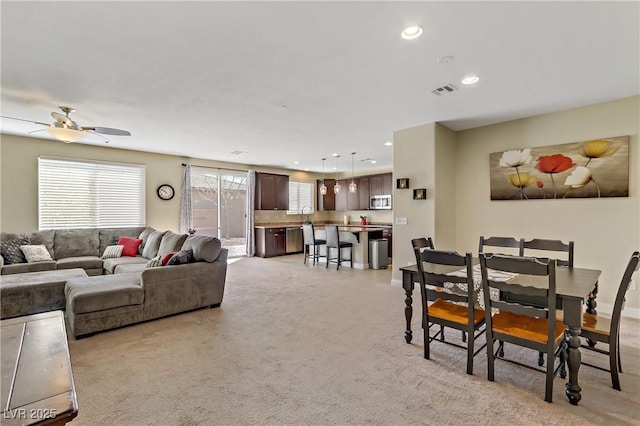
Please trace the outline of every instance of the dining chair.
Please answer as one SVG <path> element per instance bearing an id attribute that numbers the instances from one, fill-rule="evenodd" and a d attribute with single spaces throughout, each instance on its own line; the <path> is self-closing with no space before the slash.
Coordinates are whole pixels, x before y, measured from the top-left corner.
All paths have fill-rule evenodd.
<path id="1" fill-rule="evenodd" d="M 484 332 L 485 316 L 484 311 L 475 308 L 476 292 L 473 282 L 473 266 L 471 254 L 461 255 L 455 252 L 414 248 L 421 292 L 422 308 L 422 325 L 424 336 L 424 359 L 430 359 L 430 344 L 440 336 L 440 342 L 467 349 L 467 374 L 473 375 L 473 357 L 485 347 L 484 345 L 474 351 L 475 342 Z M 467 333 L 469 337 L 465 346 L 444 339 L 443 327 L 448 327 L 460 330 Z M 465 294 L 457 294 L 446 290 L 445 283 L 465 283 L 466 290 Z M 466 270 L 466 274 L 458 275 L 450 275 L 446 273 L 456 271 L 452 266 Z M 437 324 L 441 329 L 434 336 L 430 336 L 430 327 Z"/>
<path id="2" fill-rule="evenodd" d="M 480 235 L 479 242 L 479 246 L 478 253 L 485 253 L 484 247 L 486 246 L 504 248 L 510 248 L 517 249 L 517 251 L 513 250 L 508 250 L 505 254 L 516 254 L 522 257 L 522 252 L 523 250 L 522 245 L 524 240 L 522 238 L 518 240 L 512 237 L 492 237 L 486 238 Z"/>
<path id="3" fill-rule="evenodd" d="M 320 257 L 327 257 L 320 254 L 320 246 L 326 244 L 326 240 L 322 239 L 315 238 L 315 230 L 313 224 L 302 224 L 303 230 L 304 252 L 304 264 L 306 264 L 308 258 L 312 256 L 314 266 Z M 313 248 L 313 254 L 309 253 L 312 246 Z"/>
<path id="4" fill-rule="evenodd" d="M 327 261 L 326 265 L 327 269 L 331 261 L 337 263 L 337 270 L 339 270 L 340 264 L 345 261 L 349 262 L 350 266 L 353 267 L 352 260 L 353 252 L 352 248 L 353 244 L 349 242 L 344 242 L 340 241 L 338 227 L 334 225 L 325 225 L 326 233 Z M 342 259 L 342 249 L 346 248 L 349 248 L 349 259 Z M 330 257 L 331 248 L 336 249 L 337 254 L 335 258 Z"/>
<path id="5" fill-rule="evenodd" d="M 592 341 L 606 343 L 610 350 L 604 350 L 588 344 L 580 347 L 609 356 L 609 369 L 585 362 L 581 364 L 604 371 L 608 371 L 611 375 L 612 387 L 619 391 L 621 390 L 619 376 L 622 371 L 620 352 L 620 325 L 621 313 L 624 307 L 625 295 L 631 282 L 633 273 L 639 270 L 639 262 L 640 254 L 637 250 L 632 255 L 628 263 L 619 286 L 615 301 L 611 318 L 607 318 L 593 314 L 583 313 L 583 319 L 581 336 Z"/>
<path id="6" fill-rule="evenodd" d="M 486 315 L 488 380 L 494 381 L 494 367 L 496 358 L 528 368 L 546 373 L 545 401 L 552 402 L 553 383 L 554 377 L 559 369 L 564 376 L 565 351 L 563 350 L 564 324 L 556 319 L 556 285 L 555 281 L 556 263 L 555 259 L 542 259 L 501 255 L 487 255 L 479 253 L 486 312 L 497 310 L 496 315 Z M 557 356 L 561 357 L 559 365 L 555 367 L 555 362 L 547 362 L 546 371 L 513 360 L 497 357 L 500 347 L 494 353 L 494 344 L 496 340 L 500 341 L 499 346 L 504 346 L 505 342 L 532 349 L 547 354 L 547 360 L 555 360 Z M 535 307 L 525 303 L 507 302 L 496 294 L 500 292 L 506 292 L 529 296 L 544 297 L 546 301 L 542 307 Z M 489 277 L 488 269 L 492 269 L 492 274 L 504 272 L 519 274 L 507 281 L 498 281 Z M 544 283 L 540 282 L 540 277 L 545 277 Z M 492 289 L 499 290 L 491 293 Z"/>

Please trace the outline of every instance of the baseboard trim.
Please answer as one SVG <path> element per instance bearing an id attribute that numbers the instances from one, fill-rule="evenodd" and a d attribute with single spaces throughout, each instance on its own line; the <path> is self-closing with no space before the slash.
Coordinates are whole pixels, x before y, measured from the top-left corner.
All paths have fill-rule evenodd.
<path id="1" fill-rule="evenodd" d="M 402 280 L 396 279 L 392 279 L 391 282 L 391 286 L 398 287 L 402 287 Z"/>

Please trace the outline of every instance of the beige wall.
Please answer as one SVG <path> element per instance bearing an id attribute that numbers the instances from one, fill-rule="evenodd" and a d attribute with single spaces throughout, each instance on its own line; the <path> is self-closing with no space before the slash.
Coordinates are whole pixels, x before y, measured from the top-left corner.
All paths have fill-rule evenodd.
<path id="1" fill-rule="evenodd" d="M 601 312 L 609 312 L 625 266 L 632 252 L 640 248 L 640 175 L 640 152 L 638 148 L 640 112 L 638 96 L 464 131 L 455 133 L 455 141 L 448 135 L 447 140 L 455 146 L 453 162 L 440 162 L 444 158 L 437 152 L 443 137 L 436 131 L 437 140 L 432 151 L 424 151 L 424 135 L 409 135 L 411 129 L 395 133 L 404 141 L 394 146 L 394 174 L 403 174 L 403 169 L 415 174 L 422 168 L 422 181 L 430 180 L 433 176 L 429 161 L 411 152 L 417 149 L 426 157 L 437 158 L 436 170 L 436 197 L 444 191 L 448 192 L 447 186 L 455 180 L 455 201 L 453 210 L 437 209 L 435 223 L 439 225 L 440 215 L 455 215 L 455 227 L 453 231 L 455 244 L 449 248 L 476 253 L 479 235 L 486 235 L 549 238 L 576 241 L 575 262 L 577 266 L 588 267 L 602 270 L 598 300 Z M 514 201 L 491 201 L 489 193 L 489 154 L 506 150 L 566 143 L 622 135 L 630 135 L 630 196 L 622 198 Z M 424 234 L 436 236 L 435 242 L 440 248 L 440 227 L 434 230 L 434 218 L 424 215 L 411 222 L 403 231 L 405 244 L 396 239 L 398 264 L 409 261 L 410 239 Z M 625 315 L 640 317 L 640 297 L 638 291 L 628 291 Z M 402 205 L 394 211 L 394 216 L 409 214 L 409 206 Z M 399 284 L 401 276 L 394 267 L 393 281 Z"/>

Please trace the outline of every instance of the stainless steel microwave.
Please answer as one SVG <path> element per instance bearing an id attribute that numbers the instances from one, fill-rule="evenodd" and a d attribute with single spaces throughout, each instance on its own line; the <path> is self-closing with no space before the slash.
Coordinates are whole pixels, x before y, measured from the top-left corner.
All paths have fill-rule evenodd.
<path id="1" fill-rule="evenodd" d="M 392 209 L 392 195 L 374 195 L 370 197 L 370 203 L 369 210 L 377 210 L 379 209 L 384 210 L 388 210 Z"/>

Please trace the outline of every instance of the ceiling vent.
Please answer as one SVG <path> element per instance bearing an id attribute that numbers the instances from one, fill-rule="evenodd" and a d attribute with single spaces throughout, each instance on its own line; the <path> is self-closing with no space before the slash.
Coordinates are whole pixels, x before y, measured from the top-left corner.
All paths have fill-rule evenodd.
<path id="1" fill-rule="evenodd" d="M 238 155 L 248 153 L 247 151 L 235 150 L 231 152 L 231 154 L 236 155 Z"/>
<path id="2" fill-rule="evenodd" d="M 443 86 L 432 90 L 432 93 L 438 96 L 452 92 L 459 90 L 453 85 L 451 84 L 447 84 Z"/>

